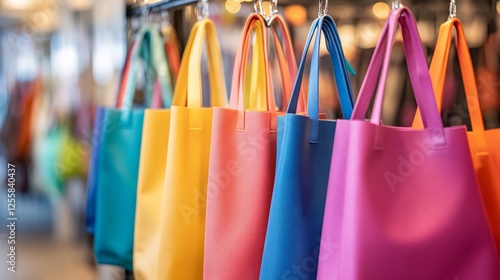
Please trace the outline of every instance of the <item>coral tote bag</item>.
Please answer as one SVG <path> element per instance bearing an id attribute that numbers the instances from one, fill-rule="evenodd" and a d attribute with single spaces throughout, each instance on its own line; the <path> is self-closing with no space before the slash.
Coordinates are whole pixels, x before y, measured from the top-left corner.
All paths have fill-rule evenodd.
<path id="1" fill-rule="evenodd" d="M 214 108 L 207 200 L 204 266 L 204 279 L 222 280 L 245 279 L 258 279 L 261 263 L 274 177 L 276 150 L 276 124 L 277 112 L 272 89 L 267 49 L 268 29 L 262 17 L 253 13 L 246 22 L 234 66 L 231 96 L 229 108 Z M 288 97 L 292 87 L 291 78 L 295 76 L 297 70 L 292 47 L 288 32 L 281 17 L 274 18 L 283 37 L 284 49 L 273 31 L 282 78 L 283 97 L 288 103 Z M 250 48 L 252 31 L 256 31 L 252 59 L 252 78 L 262 75 L 262 79 L 252 82 L 246 103 L 244 92 L 248 56 Z"/>
<path id="2" fill-rule="evenodd" d="M 485 130 L 483 121 L 473 67 L 463 28 L 459 19 L 453 18 L 442 24 L 433 58 L 429 72 L 432 80 L 438 108 L 442 107 L 443 92 L 446 75 L 446 71 L 452 40 L 452 33 L 454 26 L 456 31 L 456 44 L 457 52 L 463 77 L 468 109 L 470 116 L 473 131 L 467 132 L 471 155 L 489 220 L 490 225 L 493 231 L 496 242 L 497 252 L 500 252 L 500 134 L 500 129 Z M 422 128 L 422 123 L 419 111 L 417 114 L 414 124 L 414 128 Z"/>
<path id="3" fill-rule="evenodd" d="M 372 59 L 353 113 L 352 120 L 339 120 L 337 124 L 319 258 L 318 279 L 364 280 L 395 279 L 415 280 L 428 279 L 492 280 L 500 278 L 499 265 L 491 233 L 488 226 L 470 156 L 465 127 L 443 128 L 434 97 L 426 62 L 413 14 L 405 7 L 391 11 Z M 393 39 L 398 22 L 401 26 L 407 64 L 417 103 L 422 111 L 424 130 L 380 125 L 380 119 Z M 370 121 L 363 120 L 375 88 L 378 85 Z"/>
<path id="4" fill-rule="evenodd" d="M 168 100 L 164 100 L 165 106 L 169 107 L 171 96 L 170 81 L 162 40 L 158 31 L 152 30 L 145 30 L 137 44 L 138 49 L 132 51 L 133 55 L 130 62 L 130 69 L 124 77 L 127 83 L 123 98 L 119 97 L 119 107 L 102 109 L 99 116 L 96 120 L 104 123 L 95 125 L 101 139 L 94 139 L 99 150 L 94 154 L 97 158 L 91 162 L 96 165 L 90 169 L 98 173 L 90 182 L 95 184 L 96 202 L 94 251 L 98 263 L 121 266 L 128 270 L 132 270 L 132 260 L 136 198 L 144 112 L 143 108 L 132 109 L 132 104 L 139 53 L 143 52 L 140 56 L 147 60 L 147 56 L 157 65 L 156 74 L 166 95 L 170 96 Z M 147 49 L 142 49 L 144 45 Z"/>
<path id="5" fill-rule="evenodd" d="M 293 279 L 298 276 L 295 267 L 300 267 L 305 263 L 304 272 L 307 277 L 302 279 L 316 279 L 316 272 L 324 210 L 336 123 L 331 120 L 319 120 L 319 85 L 319 56 L 321 32 L 323 32 L 335 72 L 335 78 L 338 89 L 342 111 L 346 118 L 350 118 L 353 106 L 350 83 L 341 44 L 333 19 L 327 15 L 313 21 L 299 68 L 299 73 L 296 80 L 291 101 L 286 116 L 280 116 L 278 122 L 278 150 L 277 167 L 271 206 L 260 275 L 260 279 Z M 301 86 L 306 57 L 313 37 L 316 32 L 312 57 L 308 96 L 308 115 L 296 115 L 297 102 Z"/>
<path id="6" fill-rule="evenodd" d="M 212 108 L 206 108 L 202 107 L 201 59 L 203 46 L 206 40 L 209 72 L 211 76 L 210 83 L 211 105 L 215 107 L 221 107 L 226 106 L 226 92 L 224 86 L 223 69 L 221 63 L 221 54 L 214 23 L 206 18 L 198 22 L 190 35 L 188 47 L 183 56 L 180 69 L 179 79 L 176 85 L 173 104 L 171 112 L 164 187 L 161 216 L 158 262 L 158 270 L 157 279 L 203 279 L 203 266 L 206 202 L 210 148 L 212 125 Z"/>

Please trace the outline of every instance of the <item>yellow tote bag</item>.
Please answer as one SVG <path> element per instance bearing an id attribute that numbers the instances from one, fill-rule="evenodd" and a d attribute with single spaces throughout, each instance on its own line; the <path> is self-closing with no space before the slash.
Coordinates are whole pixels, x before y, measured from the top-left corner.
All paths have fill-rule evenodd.
<path id="1" fill-rule="evenodd" d="M 205 40 L 210 80 L 211 107 L 226 107 L 227 101 L 223 72 L 221 54 L 214 23 L 208 19 L 204 19 L 196 23 L 190 35 L 189 41 L 181 63 L 180 71 L 174 94 L 173 104 L 171 110 L 170 132 L 169 136 L 161 217 L 158 263 L 158 274 L 156 279 L 179 279 L 186 280 L 203 278 L 204 233 L 205 223 L 206 192 L 208 180 L 208 169 L 212 122 L 212 108 L 202 108 L 201 64 L 202 50 Z"/>
<path id="2" fill-rule="evenodd" d="M 143 128 L 139 174 L 137 196 L 134 235 L 133 263 L 134 277 L 138 280 L 154 280 L 158 279 L 159 256 L 160 229 L 162 205 L 168 142 L 169 138 L 170 120 L 171 113 L 170 109 L 147 109 L 145 112 Z M 194 37 L 192 35 L 186 49 L 186 53 L 191 52 L 192 41 Z M 193 35 L 197 30 L 199 25 L 195 25 L 192 31 Z"/>

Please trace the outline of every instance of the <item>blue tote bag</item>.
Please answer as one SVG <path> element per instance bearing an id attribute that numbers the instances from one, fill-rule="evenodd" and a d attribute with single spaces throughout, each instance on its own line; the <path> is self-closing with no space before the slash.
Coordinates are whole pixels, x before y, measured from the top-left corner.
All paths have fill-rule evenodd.
<path id="1" fill-rule="evenodd" d="M 147 71 L 153 71 L 149 76 L 153 75 L 161 87 L 164 107 L 170 107 L 172 98 L 172 87 L 163 45 L 163 41 L 158 30 L 148 29 L 141 32 L 136 46 L 138 51 L 132 51 L 129 72 L 125 71 L 124 79 L 127 79 L 123 99 L 116 108 L 100 108 L 97 115 L 95 128 L 94 147 L 89 185 L 88 206 L 94 209 L 86 212 L 94 212 L 94 252 L 98 263 L 119 266 L 132 271 L 133 255 L 133 244 L 137 187 L 143 123 L 145 109 L 132 107 L 135 88 L 135 81 L 139 59 L 143 59 L 147 65 L 155 65 L 152 68 L 148 67 Z M 146 85 L 145 99 L 148 106 L 152 99 L 153 85 Z M 86 225 L 91 228 L 92 221 Z M 93 199 L 96 205 L 91 205 Z"/>
<path id="2" fill-rule="evenodd" d="M 315 20 L 310 30 L 299 68 L 287 114 L 278 118 L 277 153 L 277 168 L 264 249 L 260 279 L 316 279 L 323 219 L 336 123 L 335 121 L 319 119 L 319 55 L 321 35 L 322 30 L 326 41 L 326 45 L 332 61 L 338 90 L 341 109 L 345 118 L 351 118 L 353 104 L 350 83 L 346 63 L 336 27 L 332 18 L 326 15 Z M 316 34 L 312 56 L 308 95 L 308 115 L 296 115 L 297 103 L 302 81 L 306 56 L 313 37 Z"/>

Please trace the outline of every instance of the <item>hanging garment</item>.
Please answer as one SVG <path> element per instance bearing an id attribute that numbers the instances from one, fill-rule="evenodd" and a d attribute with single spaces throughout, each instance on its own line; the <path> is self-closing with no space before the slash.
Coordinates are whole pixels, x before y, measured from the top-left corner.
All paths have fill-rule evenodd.
<path id="1" fill-rule="evenodd" d="M 68 120 L 61 124 L 62 135 L 63 137 L 61 143 L 57 146 L 58 152 L 56 156 L 56 160 L 52 164 L 56 171 L 57 176 L 63 181 L 66 181 L 72 178 L 83 177 L 85 176 L 86 163 L 85 159 L 82 154 L 82 151 L 79 140 L 75 136 L 72 127 L 77 125 L 70 120 Z"/>
<path id="2" fill-rule="evenodd" d="M 292 279 L 294 272 L 294 267 L 301 266 L 310 259 L 313 262 L 305 267 L 307 278 L 301 279 L 316 279 L 316 271 L 326 195 L 336 123 L 330 120 L 319 120 L 319 59 L 321 32 L 323 32 L 332 62 L 342 110 L 345 117 L 350 118 L 353 106 L 351 88 L 344 56 L 336 27 L 332 18 L 327 15 L 313 21 L 312 26 L 307 39 L 292 97 L 286 116 L 279 117 L 278 124 L 278 150 L 277 167 L 268 226 L 260 275 L 260 279 Z M 304 66 L 310 44 L 316 32 L 309 79 L 308 100 L 308 115 L 296 114 L 297 102 L 302 81 Z"/>
<path id="3" fill-rule="evenodd" d="M 155 65 L 147 69 L 153 72 L 151 80 L 159 80 L 162 86 L 162 96 L 165 96 L 164 106 L 169 108 L 171 101 L 171 84 L 162 41 L 158 30 L 146 29 L 140 33 L 140 39 L 135 46 L 137 50 L 131 50 L 132 56 L 129 63 L 126 67 L 124 79 L 126 83 L 124 91 L 120 91 L 117 108 L 109 108 L 101 109 L 102 118 L 98 117 L 95 121 L 102 121 L 102 124 L 97 123 L 95 127 L 101 128 L 100 139 L 95 139 L 94 149 L 99 148 L 95 152 L 96 159 L 92 159 L 93 166 L 91 168 L 93 178 L 88 182 L 96 184 L 88 187 L 91 192 L 93 188 L 96 195 L 94 250 L 98 264 L 108 264 L 123 267 L 128 270 L 132 270 L 132 263 L 136 198 L 144 112 L 143 108 L 132 108 L 136 74 L 140 56 L 149 65 Z M 151 91 L 146 85 L 146 104 L 149 105 L 151 100 Z"/>
<path id="4" fill-rule="evenodd" d="M 404 7 L 391 11 L 374 54 L 353 112 L 352 120 L 338 120 L 327 197 L 319 258 L 318 279 L 364 280 L 377 279 L 403 279 L 407 280 L 436 279 L 487 280 L 500 279 L 499 265 L 492 237 L 487 223 L 470 156 L 465 127 L 443 128 L 434 97 L 426 62 L 414 17 L 408 8 Z M 381 125 L 380 121 L 383 99 L 393 40 L 398 22 L 401 26 L 407 64 L 417 103 L 421 109 L 425 129 L 419 130 Z M 377 90 L 370 121 L 364 119 L 376 86 Z"/>
<path id="5" fill-rule="evenodd" d="M 247 20 L 242 35 L 241 43 L 235 60 L 230 103 L 229 108 L 214 108 L 207 196 L 207 204 L 203 279 L 225 280 L 242 279 L 258 279 L 261 263 L 274 177 L 276 153 L 276 132 L 277 112 L 271 81 L 269 57 L 267 51 L 269 31 L 263 18 L 257 14 L 252 14 Z M 277 16 L 273 21 L 277 26 L 277 30 L 272 30 L 281 77 L 285 106 L 287 105 L 292 86 L 291 79 L 296 76 L 297 69 L 289 33 L 281 16 Z M 256 32 L 252 55 L 252 65 L 250 79 L 246 79 L 247 63 L 252 41 L 252 32 Z M 284 36 L 281 44 L 277 31 Z"/>
<path id="6" fill-rule="evenodd" d="M 432 80 L 438 108 L 441 108 L 443 101 L 443 93 L 446 76 L 446 72 L 452 39 L 453 29 L 456 29 L 456 46 L 464 83 L 467 104 L 472 126 L 472 131 L 468 132 L 467 135 L 474 166 L 489 220 L 489 222 L 495 236 L 497 251 L 500 252 L 500 172 L 500 129 L 485 130 L 483 120 L 481 114 L 481 110 L 475 78 L 473 66 L 462 25 L 459 19 L 453 18 L 442 24 L 433 58 L 429 72 Z M 421 119 L 420 111 L 418 110 L 413 127 L 422 129 L 423 125 Z"/>
<path id="7" fill-rule="evenodd" d="M 206 195 L 208 179 L 208 168 L 212 127 L 212 108 L 202 108 L 201 58 L 205 41 L 210 79 L 211 106 L 216 107 L 227 106 L 226 93 L 221 60 L 221 53 L 214 23 L 208 19 L 203 19 L 196 23 L 189 37 L 188 42 L 181 64 L 178 81 L 175 88 L 174 99 L 170 115 L 170 127 L 166 160 L 165 179 L 161 212 L 161 218 L 158 247 L 158 256 L 151 256 L 158 259 L 158 272 L 155 279 L 203 279 L 203 258 L 205 225 Z"/>
<path id="8" fill-rule="evenodd" d="M 57 164 L 61 153 L 60 148 L 63 144 L 68 130 L 60 124 L 53 123 L 48 130 L 43 132 L 43 136 L 34 141 L 33 152 L 33 159 L 34 175 L 37 180 L 40 180 L 40 190 L 47 194 L 53 198 L 60 198 L 64 191 L 63 187 L 64 185 Z"/>
<path id="9" fill-rule="evenodd" d="M 28 176 L 28 170 L 32 157 L 31 153 L 33 146 L 31 126 L 36 96 L 41 94 L 43 89 L 41 77 L 35 77 L 32 81 L 24 82 L 17 82 L 10 97 L 7 111 L 0 130 L 0 140 L 4 146 L 5 150 L 5 161 L 16 166 L 16 190 L 23 192 L 28 192 L 30 185 L 30 176 Z M 7 186 L 7 180 L 3 186 Z M 52 163 L 49 164 L 53 167 Z"/>

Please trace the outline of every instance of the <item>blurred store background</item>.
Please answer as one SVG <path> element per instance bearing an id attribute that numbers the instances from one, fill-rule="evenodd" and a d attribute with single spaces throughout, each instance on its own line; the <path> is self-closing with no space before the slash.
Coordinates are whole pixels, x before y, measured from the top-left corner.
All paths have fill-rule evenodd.
<path id="1" fill-rule="evenodd" d="M 94 263 L 91 247 L 92 238 L 85 231 L 86 179 L 92 139 L 93 118 L 97 106 L 113 106 L 129 40 L 142 24 L 171 25 L 176 29 L 181 47 L 185 45 L 191 27 L 196 20 L 195 1 L 184 1 L 195 4 L 178 9 L 158 13 L 136 7 L 154 1 L 96 0 L 0 0 L 0 167 L 0 242 L 0 279 L 68 279 L 77 280 L 96 279 L 105 269 L 98 270 Z M 499 61 L 500 41 L 498 29 L 500 2 L 485 0 L 457 0 L 458 14 L 464 25 L 475 66 L 482 110 L 488 128 L 500 127 Z M 384 21 L 390 10 L 390 3 L 370 0 L 336 0 L 329 3 L 329 14 L 333 16 L 339 29 L 345 53 L 358 73 L 352 80 L 354 92 L 358 92 L 374 48 L 378 40 Z M 210 17 L 216 22 L 222 47 L 226 79 L 229 85 L 234 57 L 245 19 L 254 9 L 253 2 L 246 0 L 210 0 Z M 415 109 L 401 44 L 397 42 L 392 59 L 394 66 L 389 74 L 388 92 L 384 107 L 384 123 L 403 126 L 410 125 Z M 406 0 L 402 2 L 412 9 L 419 22 L 420 33 L 430 59 L 435 44 L 439 26 L 448 16 L 449 0 Z M 287 19 L 293 38 L 296 55 L 300 55 L 312 20 L 318 16 L 318 2 L 309 0 L 279 0 L 279 11 Z M 468 124 L 467 108 L 461 83 L 456 56 L 450 62 L 443 116 L 446 125 Z M 7 163 L 16 165 L 17 257 L 17 273 L 7 272 L 7 219 Z M 321 65 L 321 107 L 328 115 L 340 117 L 329 60 L 325 57 Z"/>

